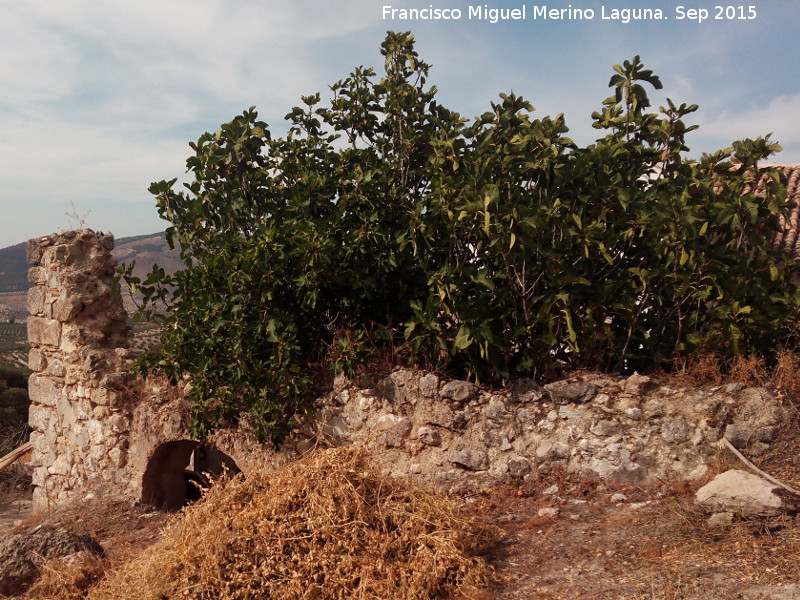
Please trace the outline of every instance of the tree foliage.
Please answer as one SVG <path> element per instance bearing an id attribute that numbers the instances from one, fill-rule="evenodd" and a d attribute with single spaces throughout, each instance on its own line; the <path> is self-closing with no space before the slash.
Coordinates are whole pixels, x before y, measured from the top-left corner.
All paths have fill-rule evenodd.
<path id="1" fill-rule="evenodd" d="M 275 138 L 253 108 L 194 143 L 186 166 L 195 178 L 178 192 L 175 179 L 151 185 L 160 215 L 169 222 L 168 241 L 179 248 L 186 268 L 170 276 L 157 266 L 143 283 L 127 274 L 128 283 L 144 294 L 146 308 L 139 316 L 154 316 L 153 306 L 166 305 L 161 349 L 143 358 L 142 367 L 190 378 L 196 436 L 249 412 L 262 435 L 278 442 L 292 425 L 292 416 L 308 406 L 312 367 L 326 364 L 348 373 L 382 349 L 406 346 L 410 362 L 491 383 L 522 375 L 545 377 L 573 367 L 645 371 L 698 352 L 769 353 L 793 335 L 797 310 L 791 258 L 769 248 L 768 241 L 788 207 L 779 172 L 759 167 L 778 147 L 768 137 L 744 141 L 694 162 L 686 159 L 685 135 L 694 129 L 683 121 L 697 106 L 672 103 L 653 112 L 646 90 L 663 84 L 637 57 L 613 68 L 612 94 L 591 117 L 603 137 L 583 148 L 569 140 L 564 116 L 534 118 L 531 103 L 507 93 L 471 122 L 438 103 L 435 87 L 425 86 L 430 67 L 417 54 L 411 34 L 389 33 L 382 46 L 386 74 L 361 67 L 331 86 L 331 100 L 323 105 L 320 94 L 308 96 L 286 116 L 290 127 L 285 137 Z"/>

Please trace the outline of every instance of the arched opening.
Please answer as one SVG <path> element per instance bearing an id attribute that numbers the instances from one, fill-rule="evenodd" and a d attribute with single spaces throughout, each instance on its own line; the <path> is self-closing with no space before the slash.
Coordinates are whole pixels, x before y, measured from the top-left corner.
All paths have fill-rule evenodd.
<path id="1" fill-rule="evenodd" d="M 235 474 L 241 472 L 232 458 L 212 446 L 191 440 L 178 440 L 164 443 L 155 450 L 148 464 L 143 477 L 142 494 L 142 501 L 149 504 L 169 510 L 177 510 L 199 499 L 202 494 L 201 489 L 211 484 L 214 480 L 225 472 Z"/>

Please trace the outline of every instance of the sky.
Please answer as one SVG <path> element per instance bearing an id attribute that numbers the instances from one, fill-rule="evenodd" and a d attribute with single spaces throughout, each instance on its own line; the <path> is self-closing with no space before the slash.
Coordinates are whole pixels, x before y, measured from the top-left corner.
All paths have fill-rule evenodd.
<path id="1" fill-rule="evenodd" d="M 275 136 L 286 133 L 284 115 L 307 94 L 322 92 L 360 65 L 382 68 L 379 46 L 388 30 L 413 32 L 421 58 L 432 65 L 429 83 L 437 85 L 439 102 L 469 118 L 485 112 L 502 91 L 522 95 L 536 107 L 538 116 L 565 114 L 571 137 L 580 144 L 591 143 L 600 133 L 591 127 L 591 114 L 608 95 L 612 66 L 636 55 L 663 80 L 664 91 L 650 95 L 655 106 L 672 101 L 699 104 L 700 110 L 687 120 L 701 127 L 686 139 L 693 157 L 727 147 L 735 140 L 769 133 L 785 148 L 773 161 L 780 164 L 800 163 L 800 50 L 795 41 L 800 19 L 800 3 L 795 0 L 743 0 L 744 4 L 718 4 L 704 0 L 544 0 L 540 2 L 441 0 L 140 0 L 0 0 L 0 248 L 82 225 L 124 237 L 164 230 L 147 187 L 154 181 L 184 177 L 190 142 L 254 105 Z M 413 19 L 389 18 L 392 9 L 461 10 L 461 19 Z M 469 7 L 525 10 L 525 19 L 492 21 L 468 18 Z M 646 9 L 665 18 L 624 21 L 605 18 L 624 8 Z M 564 19 L 535 17 L 538 8 L 563 10 Z"/>

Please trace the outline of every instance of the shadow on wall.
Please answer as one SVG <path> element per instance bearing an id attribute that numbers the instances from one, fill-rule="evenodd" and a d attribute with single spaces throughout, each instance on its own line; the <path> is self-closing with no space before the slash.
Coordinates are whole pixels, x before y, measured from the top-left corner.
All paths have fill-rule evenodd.
<path id="1" fill-rule="evenodd" d="M 224 473 L 237 474 L 240 470 L 231 457 L 211 446 L 190 440 L 181 440 L 162 443 L 155 451 L 148 464 L 143 477 L 142 494 L 142 502 L 169 510 L 178 510 L 201 497 L 203 487 L 208 487 L 213 481 Z"/>

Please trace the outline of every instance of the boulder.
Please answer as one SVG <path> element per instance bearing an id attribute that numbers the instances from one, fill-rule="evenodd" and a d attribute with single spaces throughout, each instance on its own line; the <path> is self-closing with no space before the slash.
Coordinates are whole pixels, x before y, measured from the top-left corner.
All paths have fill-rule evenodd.
<path id="1" fill-rule="evenodd" d="M 695 501 L 700 508 L 709 513 L 718 513 L 731 512 L 747 518 L 774 516 L 792 510 L 791 505 L 787 504 L 778 492 L 777 486 L 760 477 L 741 470 L 729 470 L 717 476 L 710 482 L 697 491 Z"/>
<path id="2" fill-rule="evenodd" d="M 83 551 L 99 555 L 103 555 L 103 550 L 99 543 L 89 536 L 79 535 L 60 529 L 37 527 L 30 531 L 17 534 L 8 534 L 0 538 L 0 594 L 8 596 L 18 595 L 26 590 L 40 575 L 39 566 L 43 560 L 68 556 Z"/>

